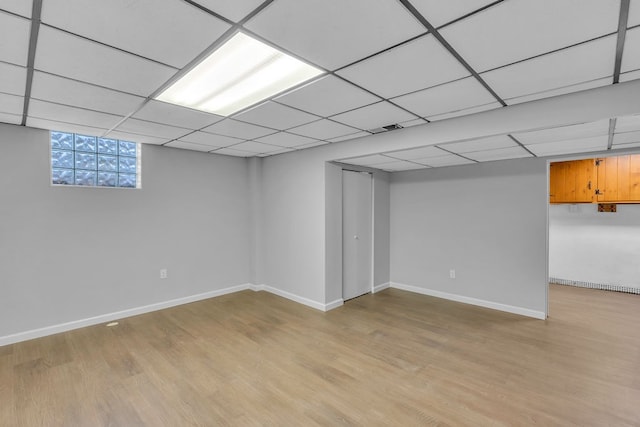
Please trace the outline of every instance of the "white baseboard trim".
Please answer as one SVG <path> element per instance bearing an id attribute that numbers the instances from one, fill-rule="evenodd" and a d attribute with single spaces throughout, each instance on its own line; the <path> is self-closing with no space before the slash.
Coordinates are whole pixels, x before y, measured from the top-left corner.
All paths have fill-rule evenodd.
<path id="1" fill-rule="evenodd" d="M 376 293 L 384 290 L 391 287 L 391 283 L 389 282 L 374 286 L 372 292 L 373 293 L 375 294 Z"/>
<path id="2" fill-rule="evenodd" d="M 397 289 L 435 297 L 454 301 L 483 307 L 534 318 L 544 320 L 546 319 L 546 314 L 543 312 L 515 306 L 508 305 L 500 303 L 463 296 L 424 288 L 392 282 L 390 287 Z"/>
<path id="3" fill-rule="evenodd" d="M 265 284 L 261 284 L 259 285 L 250 285 L 249 288 L 255 291 L 265 291 L 279 296 L 324 312 L 328 311 L 343 305 L 343 299 L 336 300 L 326 304 L 322 303 L 285 291 L 279 289 Z"/>
<path id="4" fill-rule="evenodd" d="M 250 289 L 252 285 L 248 284 L 244 284 L 171 300 L 147 305 L 92 317 L 22 332 L 0 337 L 0 346 L 16 343 L 59 333 L 125 318 L 189 303 L 220 296 L 245 290 Z"/>

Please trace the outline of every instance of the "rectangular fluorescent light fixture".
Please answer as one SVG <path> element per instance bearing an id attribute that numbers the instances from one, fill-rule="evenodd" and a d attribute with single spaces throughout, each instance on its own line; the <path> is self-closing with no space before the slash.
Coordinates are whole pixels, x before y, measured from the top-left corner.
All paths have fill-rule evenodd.
<path id="1" fill-rule="evenodd" d="M 238 111 L 255 104 L 323 73 L 322 71 L 238 31 L 238 33 L 212 53 L 185 75 L 157 96 L 158 100 L 223 116 L 228 116 Z"/>

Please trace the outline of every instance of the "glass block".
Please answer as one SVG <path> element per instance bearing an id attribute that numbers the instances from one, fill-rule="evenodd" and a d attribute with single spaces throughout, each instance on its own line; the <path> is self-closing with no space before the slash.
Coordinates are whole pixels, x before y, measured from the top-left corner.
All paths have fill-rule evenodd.
<path id="1" fill-rule="evenodd" d="M 73 185 L 74 183 L 74 171 L 69 169 L 52 169 L 52 184 L 56 184 Z"/>
<path id="2" fill-rule="evenodd" d="M 73 151 L 55 150 L 51 150 L 51 160 L 53 168 L 74 168 L 74 155 Z"/>
<path id="3" fill-rule="evenodd" d="M 134 174 L 121 174 L 123 173 L 119 174 L 118 186 L 120 187 L 135 188 L 136 186 L 136 175 Z"/>
<path id="4" fill-rule="evenodd" d="M 75 134 L 75 148 L 77 151 L 94 152 L 96 151 L 97 144 L 96 143 L 96 137 Z"/>
<path id="5" fill-rule="evenodd" d="M 118 141 L 113 139 L 102 138 L 98 138 L 98 153 L 111 154 L 117 154 L 118 148 Z"/>
<path id="6" fill-rule="evenodd" d="M 135 157 L 136 155 L 136 143 L 132 142 L 124 141 L 119 141 L 119 155 L 124 156 L 131 156 Z"/>
<path id="7" fill-rule="evenodd" d="M 95 154 L 76 152 L 75 159 L 75 167 L 78 169 L 87 169 L 96 170 L 96 156 Z"/>
<path id="8" fill-rule="evenodd" d="M 102 155 L 98 155 L 97 160 L 97 169 L 100 171 L 117 171 L 118 165 L 117 156 Z"/>
<path id="9" fill-rule="evenodd" d="M 119 172 L 130 173 L 135 173 L 136 171 L 136 158 L 132 157 L 119 157 Z"/>
<path id="10" fill-rule="evenodd" d="M 74 146 L 73 135 L 72 133 L 68 133 L 52 131 L 51 134 L 51 145 L 52 149 L 73 150 Z"/>
<path id="11" fill-rule="evenodd" d="M 97 185 L 96 184 L 96 177 L 97 173 L 94 171 L 90 171 L 76 170 L 75 175 L 75 185 L 93 186 Z"/>
<path id="12" fill-rule="evenodd" d="M 102 186 L 115 187 L 117 182 L 117 174 L 114 172 L 98 172 L 98 186 Z"/>

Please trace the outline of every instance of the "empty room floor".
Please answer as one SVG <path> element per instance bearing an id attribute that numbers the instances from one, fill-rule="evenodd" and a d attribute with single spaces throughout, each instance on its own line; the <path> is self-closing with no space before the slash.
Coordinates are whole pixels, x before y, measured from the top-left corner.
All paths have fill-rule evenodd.
<path id="1" fill-rule="evenodd" d="M 554 285 L 550 287 L 550 319 L 543 321 L 392 289 L 358 298 L 326 314 L 267 293 L 247 291 L 121 320 L 116 327 L 99 325 L 0 348 L 0 426 L 45 426 L 318 425 L 563 425 L 640 425 L 640 296 Z"/>

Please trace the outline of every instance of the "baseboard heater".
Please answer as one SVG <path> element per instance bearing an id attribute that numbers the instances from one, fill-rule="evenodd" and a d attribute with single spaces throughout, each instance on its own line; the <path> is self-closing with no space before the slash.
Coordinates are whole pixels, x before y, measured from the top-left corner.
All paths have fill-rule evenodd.
<path id="1" fill-rule="evenodd" d="M 551 277 L 550 276 L 549 283 L 570 286 L 603 290 L 627 293 L 636 294 L 640 294 L 640 288 L 631 287 L 627 286 L 612 284 L 605 284 L 590 282 L 579 281 L 563 279 Z"/>

